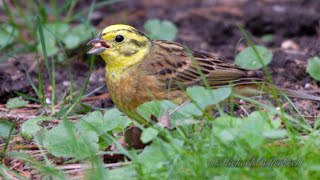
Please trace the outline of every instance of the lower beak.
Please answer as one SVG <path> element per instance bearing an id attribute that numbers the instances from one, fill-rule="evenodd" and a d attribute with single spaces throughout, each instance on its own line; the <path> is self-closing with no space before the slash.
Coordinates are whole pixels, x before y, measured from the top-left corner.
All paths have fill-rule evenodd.
<path id="1" fill-rule="evenodd" d="M 86 53 L 91 54 L 99 54 L 101 53 L 108 48 L 110 47 L 106 44 L 106 42 L 100 39 L 102 38 L 98 37 L 97 37 L 93 39 L 88 42 L 87 45 L 93 45 L 93 48 L 92 48 Z"/>

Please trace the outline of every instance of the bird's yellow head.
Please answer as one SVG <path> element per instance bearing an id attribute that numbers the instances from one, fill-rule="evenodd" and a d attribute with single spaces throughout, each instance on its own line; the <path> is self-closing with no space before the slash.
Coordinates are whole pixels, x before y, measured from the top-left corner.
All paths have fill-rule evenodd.
<path id="1" fill-rule="evenodd" d="M 136 64 L 142 60 L 149 52 L 152 43 L 150 39 L 136 29 L 130 26 L 118 24 L 119 25 L 112 25 L 107 27 L 99 33 L 98 37 L 95 38 L 87 43 L 94 47 L 87 53 L 92 54 L 99 54 L 104 60 L 107 64 L 107 69 L 114 69 L 118 71 L 122 71 Z"/>

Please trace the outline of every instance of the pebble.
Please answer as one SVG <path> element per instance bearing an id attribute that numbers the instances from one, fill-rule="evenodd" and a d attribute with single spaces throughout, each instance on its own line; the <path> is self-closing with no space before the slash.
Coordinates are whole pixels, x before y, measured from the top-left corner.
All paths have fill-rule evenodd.
<path id="1" fill-rule="evenodd" d="M 282 41 L 281 48 L 284 49 L 298 50 L 299 48 L 298 44 L 292 40 L 287 40 L 283 42 Z"/>
<path id="2" fill-rule="evenodd" d="M 306 83 L 304 87 L 304 88 L 309 89 L 311 89 L 311 84 L 310 83 Z"/>
<path id="3" fill-rule="evenodd" d="M 275 5 L 271 8 L 276 12 L 278 12 L 282 13 L 286 11 L 286 7 L 279 5 Z"/>
<path id="4" fill-rule="evenodd" d="M 70 85 L 70 81 L 64 81 L 62 82 L 63 86 L 69 87 Z"/>
<path id="5" fill-rule="evenodd" d="M 51 104 L 51 100 L 48 98 L 46 98 L 46 102 L 47 104 Z"/>

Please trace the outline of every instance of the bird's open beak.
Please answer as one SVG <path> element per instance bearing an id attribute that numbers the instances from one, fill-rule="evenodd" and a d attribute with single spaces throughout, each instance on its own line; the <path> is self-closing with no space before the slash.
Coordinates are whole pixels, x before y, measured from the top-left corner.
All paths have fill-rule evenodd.
<path id="1" fill-rule="evenodd" d="M 91 45 L 94 47 L 90 49 L 87 53 L 90 54 L 99 54 L 103 52 L 105 50 L 110 47 L 105 41 L 100 38 L 102 37 L 97 37 L 93 39 L 88 42 L 87 45 Z"/>

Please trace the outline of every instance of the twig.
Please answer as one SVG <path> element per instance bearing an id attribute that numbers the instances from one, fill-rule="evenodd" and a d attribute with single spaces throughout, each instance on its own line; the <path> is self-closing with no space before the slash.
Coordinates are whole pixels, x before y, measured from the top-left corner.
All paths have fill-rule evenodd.
<path id="1" fill-rule="evenodd" d="M 172 115 L 184 106 L 190 102 L 192 101 L 188 100 L 186 101 L 179 106 L 171 112 L 170 111 L 169 116 L 171 116 Z"/>
<path id="2" fill-rule="evenodd" d="M 19 180 L 19 179 L 12 175 L 8 172 L 5 170 L 3 170 L 4 174 L 8 177 L 10 178 L 8 179 L 15 180 Z"/>
<path id="3" fill-rule="evenodd" d="M 17 145 L 13 147 L 10 149 L 14 150 L 18 150 L 33 149 L 38 149 L 38 146 L 36 145 Z"/>
<path id="4" fill-rule="evenodd" d="M 248 117 L 249 115 L 249 114 L 247 110 L 242 106 L 240 106 L 240 108 L 243 112 L 244 110 L 244 112 Z"/>
<path id="5" fill-rule="evenodd" d="M 109 94 L 108 93 L 104 93 L 106 94 L 102 94 L 97 96 L 92 97 L 82 98 L 81 101 L 86 101 L 84 102 L 89 101 L 93 101 L 101 99 L 105 99 L 109 98 Z"/>
<path id="6" fill-rule="evenodd" d="M 17 112 L 13 112 L 3 111 L 1 108 L 0 111 L 0 119 L 16 120 L 21 120 L 23 121 L 31 119 L 36 117 L 38 117 L 33 114 L 28 114 L 24 113 L 18 114 Z"/>
<path id="7" fill-rule="evenodd" d="M 66 170 L 78 169 L 85 170 L 90 169 L 90 165 L 84 164 L 67 164 L 69 165 L 56 166 L 57 169 Z M 120 163 L 116 163 L 104 164 L 105 169 L 106 168 L 112 168 L 125 166 L 131 164 L 131 162 L 118 162 Z"/>

